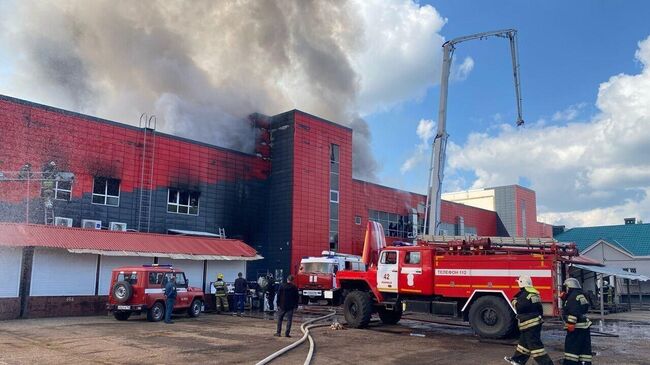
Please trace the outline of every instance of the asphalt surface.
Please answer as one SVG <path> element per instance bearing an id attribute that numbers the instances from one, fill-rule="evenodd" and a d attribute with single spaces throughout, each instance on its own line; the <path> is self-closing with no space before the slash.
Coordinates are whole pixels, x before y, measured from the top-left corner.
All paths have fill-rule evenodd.
<path id="1" fill-rule="evenodd" d="M 256 314 L 250 317 L 234 317 L 230 315 L 204 314 L 198 318 L 175 317 L 175 324 L 153 323 L 147 322 L 144 316 L 134 317 L 125 322 L 116 321 L 112 316 L 17 320 L 0 322 L 0 364 L 147 364 L 188 363 L 253 364 L 300 337 L 299 323 L 294 322 L 293 338 L 274 337 L 275 323 L 272 316 Z M 505 364 L 502 357 L 513 353 L 512 341 L 481 341 L 473 335 L 470 328 L 460 325 L 444 325 L 404 320 L 397 325 L 385 327 L 375 320 L 367 330 L 332 330 L 327 327 L 312 330 L 317 345 L 313 364 L 355 364 L 362 363 L 385 364 Z M 596 364 L 650 364 L 650 315 L 642 315 L 634 321 L 609 321 L 601 328 L 604 332 L 617 334 L 621 337 L 592 337 Z M 544 333 L 544 342 L 553 359 L 558 361 L 562 356 L 563 333 L 554 323 L 546 323 Z M 272 364 L 303 364 L 309 345 L 304 344 L 277 360 Z M 295 316 L 298 321 L 318 315 L 313 313 Z"/>

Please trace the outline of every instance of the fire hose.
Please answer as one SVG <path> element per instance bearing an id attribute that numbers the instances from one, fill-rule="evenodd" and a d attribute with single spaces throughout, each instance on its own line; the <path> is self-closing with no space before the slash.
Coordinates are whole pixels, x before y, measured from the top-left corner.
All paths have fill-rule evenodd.
<path id="1" fill-rule="evenodd" d="M 306 359 L 303 365 L 309 365 L 312 359 L 315 345 L 314 341 L 309 331 L 313 328 L 327 326 L 330 324 L 310 324 L 312 323 L 328 319 L 336 315 L 335 310 L 332 313 L 306 321 L 302 324 L 300 328 L 304 335 L 299 340 L 273 353 L 257 363 L 256 365 L 264 365 L 268 363 L 295 348 L 304 342 L 309 339 L 310 346 L 308 354 Z"/>

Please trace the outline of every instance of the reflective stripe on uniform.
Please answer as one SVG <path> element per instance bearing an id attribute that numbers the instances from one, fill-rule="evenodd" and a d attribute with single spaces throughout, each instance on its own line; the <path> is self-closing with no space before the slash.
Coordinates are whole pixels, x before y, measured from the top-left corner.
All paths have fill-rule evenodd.
<path id="1" fill-rule="evenodd" d="M 568 353 L 565 352 L 564 354 L 564 358 L 568 360 L 575 361 L 579 361 L 579 355 Z"/>
<path id="2" fill-rule="evenodd" d="M 517 345 L 516 350 L 517 351 L 523 354 L 525 354 L 527 355 L 531 353 L 531 351 L 521 345 Z"/>
<path id="3" fill-rule="evenodd" d="M 580 362 L 581 361 L 586 361 L 591 362 L 592 360 L 592 355 L 579 355 Z"/>
<path id="4" fill-rule="evenodd" d="M 540 315 L 536 317 L 531 319 L 523 322 L 521 322 L 518 324 L 518 328 L 521 330 L 526 329 L 533 327 L 542 323 Z"/>
<path id="5" fill-rule="evenodd" d="M 575 324 L 577 321 L 577 317 L 572 315 L 568 315 L 567 320 L 567 322 Z"/>
<path id="6" fill-rule="evenodd" d="M 581 329 L 586 329 L 590 327 L 592 323 L 588 318 L 586 322 L 580 322 L 575 324 L 575 327 Z"/>
<path id="7" fill-rule="evenodd" d="M 532 357 L 539 357 L 547 354 L 547 351 L 546 353 L 545 348 L 540 348 L 542 349 L 531 350 L 531 353 Z"/>

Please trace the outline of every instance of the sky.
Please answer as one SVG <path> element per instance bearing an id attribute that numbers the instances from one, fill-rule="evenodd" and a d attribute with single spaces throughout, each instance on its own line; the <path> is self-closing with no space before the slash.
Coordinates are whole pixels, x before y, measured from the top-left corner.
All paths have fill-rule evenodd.
<path id="1" fill-rule="evenodd" d="M 0 0 L 0 93 L 136 125 L 142 110 L 157 114 L 163 131 L 246 151 L 252 147 L 240 120 L 253 111 L 272 115 L 295 107 L 354 128 L 354 177 L 424 194 L 426 190 L 432 140 L 437 124 L 442 42 L 459 36 L 511 27 L 517 30 L 525 127 L 515 128 L 516 110 L 508 41 L 498 38 L 460 43 L 455 52 L 449 91 L 447 130 L 450 134 L 443 192 L 517 184 L 536 190 L 539 219 L 547 223 L 577 226 L 620 224 L 626 216 L 650 221 L 650 58 L 650 3 L 643 1 L 556 1 L 534 2 L 508 1 L 409 1 L 355 0 L 331 2 L 213 2 L 171 3 L 164 1 L 122 2 L 96 1 L 89 5 L 81 0 L 35 1 Z"/>

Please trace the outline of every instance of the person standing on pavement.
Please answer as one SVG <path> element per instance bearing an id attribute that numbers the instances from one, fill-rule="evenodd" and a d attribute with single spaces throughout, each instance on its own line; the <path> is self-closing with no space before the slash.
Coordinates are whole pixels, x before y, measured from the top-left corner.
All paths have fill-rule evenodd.
<path id="1" fill-rule="evenodd" d="M 294 310 L 298 307 L 298 302 L 299 298 L 298 289 L 293 283 L 293 276 L 289 275 L 287 278 L 287 283 L 281 285 L 278 291 L 278 295 L 277 302 L 279 310 L 278 313 L 276 336 L 280 337 L 282 332 L 282 324 L 285 314 L 287 317 L 287 324 L 285 334 L 286 337 L 291 337 L 290 334 Z"/>
<path id="2" fill-rule="evenodd" d="M 529 359 L 532 356 L 539 365 L 553 365 L 552 359 L 547 353 L 541 340 L 542 318 L 543 310 L 539 293 L 533 286 L 532 279 L 528 276 L 520 276 L 517 281 L 520 290 L 515 296 L 512 302 L 517 314 L 518 326 L 520 333 L 519 341 L 514 354 L 512 357 L 504 357 L 504 360 L 512 365 L 524 365 Z"/>
<path id="3" fill-rule="evenodd" d="M 235 305 L 235 311 L 234 315 L 242 316 L 244 311 L 245 301 L 248 290 L 248 284 L 247 280 L 243 278 L 243 275 L 240 271 L 237 278 L 234 283 Z"/>
<path id="4" fill-rule="evenodd" d="M 173 323 L 171 316 L 176 299 L 177 294 L 176 279 L 175 275 L 173 272 L 168 278 L 166 285 L 165 284 L 164 294 L 166 298 L 165 318 L 164 322 L 168 324 Z"/>
<path id="5" fill-rule="evenodd" d="M 271 312 L 275 311 L 274 304 L 274 302 L 276 294 L 277 285 L 273 276 L 270 272 L 267 277 L 268 285 L 268 289 L 267 293 L 268 299 L 268 308 L 270 312 Z"/>
<path id="6" fill-rule="evenodd" d="M 592 323 L 586 316 L 589 309 L 589 303 L 582 291 L 580 283 L 576 278 L 570 278 L 565 280 L 564 285 L 567 293 L 562 295 L 563 303 L 562 316 L 567 332 L 565 340 L 564 355 L 563 365 L 570 365 L 576 364 L 586 365 L 592 365 L 592 356 L 590 327 Z"/>
<path id="7" fill-rule="evenodd" d="M 227 296 L 228 289 L 226 284 L 223 280 L 224 276 L 222 273 L 219 273 L 216 280 L 213 285 L 215 288 L 215 308 L 219 314 L 221 311 L 228 312 L 229 308 Z"/>

